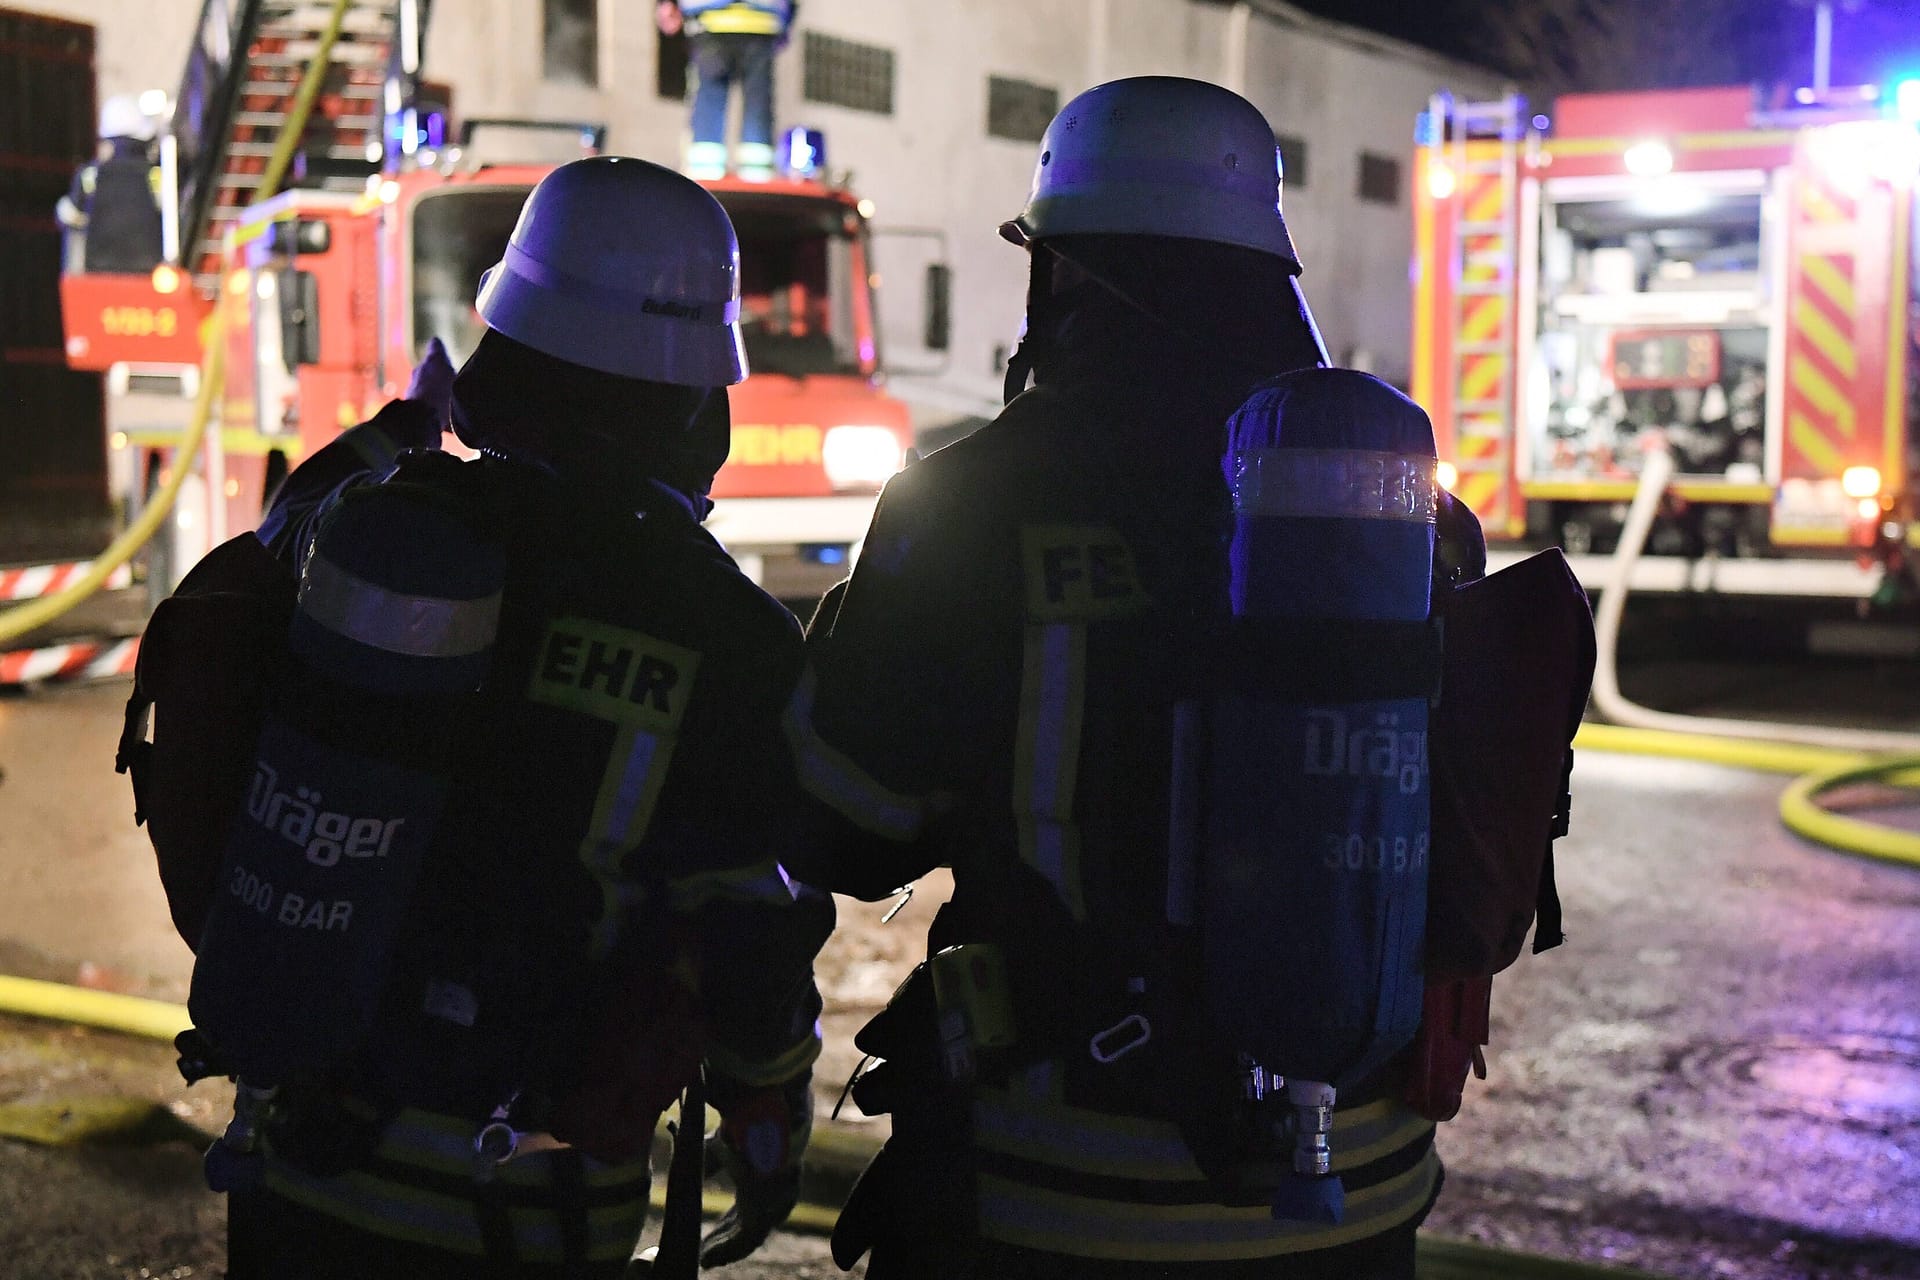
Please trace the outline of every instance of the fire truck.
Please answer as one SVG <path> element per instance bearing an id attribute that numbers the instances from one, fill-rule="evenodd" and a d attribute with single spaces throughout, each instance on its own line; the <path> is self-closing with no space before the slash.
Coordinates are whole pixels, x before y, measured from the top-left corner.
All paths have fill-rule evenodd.
<path id="1" fill-rule="evenodd" d="M 132 511 L 172 466 L 194 468 L 175 517 L 150 556 L 150 579 L 164 590 L 207 548 L 256 524 L 281 477 L 302 458 L 400 392 L 431 337 L 440 337 L 457 363 L 470 353 L 484 327 L 472 305 L 481 273 L 500 259 L 527 194 L 554 161 L 490 160 L 489 141 L 532 147 L 559 131 L 573 155 L 597 152 L 605 132 L 597 125 L 472 119 L 452 135 L 444 92 L 420 80 L 419 53 L 428 11 L 421 0 L 360 0 L 342 5 L 209 0 L 160 157 L 169 258 L 147 276 L 67 276 L 62 283 L 69 364 L 107 371 L 113 475 Z M 913 440 L 907 408 L 882 390 L 868 224 L 872 205 L 819 177 L 820 135 L 798 129 L 783 148 L 783 176 L 766 183 L 724 179 L 705 184 L 728 210 L 741 239 L 742 325 L 752 376 L 731 392 L 732 450 L 716 481 L 710 527 L 755 578 L 785 597 L 814 596 L 845 573 L 884 481 L 900 467 Z M 327 63 L 288 189 L 258 202 L 251 198 L 307 66 L 323 55 Z M 202 455 L 183 460 L 176 449 L 216 308 L 227 345 L 217 424 Z M 345 15 L 335 31 L 322 30 L 334 8 Z"/>
<path id="2" fill-rule="evenodd" d="M 1564 96 L 1551 116 L 1530 114 L 1522 98 L 1464 104 L 1438 94 L 1419 122 L 1415 171 L 1412 395 L 1431 410 L 1441 446 L 1443 480 L 1476 511 L 1495 544 L 1562 545 L 1589 586 L 1599 585 L 1650 449 L 1670 450 L 1676 475 L 1632 583 L 1634 589 L 1847 598 L 1889 605 L 1912 595 L 1920 448 L 1916 408 L 1914 188 L 1920 173 L 1920 81 L 1885 92 L 1871 85 L 1765 103 L 1748 87 Z"/>

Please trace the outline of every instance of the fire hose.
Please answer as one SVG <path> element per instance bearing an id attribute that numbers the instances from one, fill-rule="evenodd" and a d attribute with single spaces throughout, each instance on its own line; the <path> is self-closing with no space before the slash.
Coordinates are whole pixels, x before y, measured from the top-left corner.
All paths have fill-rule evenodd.
<path id="1" fill-rule="evenodd" d="M 1611 723 L 1583 726 L 1575 747 L 1680 757 L 1801 776 L 1783 792 L 1779 807 L 1782 823 L 1803 838 L 1842 851 L 1920 868 L 1920 835 L 1831 813 L 1816 802 L 1822 794 L 1850 784 L 1873 783 L 1908 789 L 1920 788 L 1920 734 L 1694 716 L 1655 711 L 1630 701 L 1620 691 L 1617 675 L 1617 645 L 1633 569 L 1643 552 L 1674 467 L 1670 453 L 1661 449 L 1650 452 L 1603 585 L 1596 619 L 1597 661 L 1592 695 L 1594 707 Z"/>
<path id="2" fill-rule="evenodd" d="M 191 461 L 207 439 L 215 403 L 223 386 L 227 298 L 220 296 L 203 334 L 203 354 L 200 380 L 189 423 L 160 488 L 136 519 L 88 567 L 87 571 L 62 591 L 0 613 L 0 644 L 10 642 L 61 617 L 95 594 L 113 574 L 151 540 L 171 512 L 191 468 Z M 332 51 L 341 33 L 351 0 L 334 0 L 328 24 L 319 39 L 253 196 L 256 201 L 272 195 L 285 175 L 330 66 Z"/>

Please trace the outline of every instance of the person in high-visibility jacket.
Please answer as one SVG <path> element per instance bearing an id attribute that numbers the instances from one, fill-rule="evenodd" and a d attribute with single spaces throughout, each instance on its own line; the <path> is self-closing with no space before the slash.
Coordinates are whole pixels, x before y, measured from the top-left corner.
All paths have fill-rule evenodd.
<path id="1" fill-rule="evenodd" d="M 1178 708 L 1208 690 L 1207 628 L 1228 615 L 1234 505 L 1222 468 L 1228 417 L 1265 378 L 1328 363 L 1296 280 L 1300 266 L 1281 214 L 1274 132 L 1256 108 L 1223 87 L 1152 76 L 1100 85 L 1068 103 L 1045 134 L 1027 209 L 1001 230 L 1031 255 L 1026 332 L 1008 375 L 1008 405 L 991 425 L 909 467 L 886 486 L 852 578 L 829 594 L 809 627 L 809 665 L 787 724 L 798 773 L 812 801 L 805 849 L 789 862 L 808 883 L 875 900 L 945 864 L 955 889 L 929 930 L 929 960 L 855 1040 L 880 1061 L 851 1090 L 865 1110 L 892 1114 L 892 1134 L 843 1210 L 833 1247 L 842 1268 L 869 1252 L 868 1278 L 1261 1276 L 1270 1280 L 1411 1280 L 1415 1231 L 1439 1190 L 1432 1126 L 1400 1102 L 1392 1071 L 1340 1091 L 1331 1151 L 1345 1191 L 1344 1222 L 1285 1220 L 1274 1206 L 1291 1147 L 1267 1127 L 1226 1135 L 1248 1079 L 1244 1063 L 1206 1026 L 1192 908 L 1173 869 L 1184 777 L 1207 766 L 1181 747 Z"/>
<path id="2" fill-rule="evenodd" d="M 68 273 L 145 273 L 157 265 L 163 258 L 163 225 L 158 200 L 159 173 L 153 158 L 154 121 L 142 111 L 134 95 L 116 95 L 101 105 L 97 158 L 74 175 L 69 192 L 58 201 L 55 213 L 64 230 L 63 270 Z"/>
<path id="3" fill-rule="evenodd" d="M 230 1275 L 236 1280 L 306 1277 L 616 1277 L 625 1273 L 647 1211 L 649 1146 L 660 1112 L 701 1067 L 721 1122 L 718 1154 L 738 1187 L 734 1210 L 707 1236 L 701 1261 L 719 1266 L 750 1254 L 792 1209 L 811 1122 L 810 1077 L 821 1044 L 812 960 L 833 925 L 832 900 L 789 880 L 776 859 L 792 814 L 780 720 L 804 660 L 799 623 L 744 575 L 702 525 L 711 479 L 728 451 L 727 387 L 743 379 L 736 234 L 714 197 L 677 172 L 630 158 L 598 157 L 556 168 L 531 193 L 501 262 L 483 277 L 476 307 L 489 327 L 457 376 L 435 338 L 408 394 L 297 467 L 258 533 L 271 552 L 304 571 L 297 618 L 335 653 L 385 664 L 391 704 L 420 662 L 492 648 L 484 680 L 459 715 L 436 828 L 371 1032 L 342 1067 L 284 1101 L 263 1134 L 264 1176 L 230 1194 Z M 505 581 L 482 612 L 437 583 L 407 527 L 362 539 L 357 562 L 340 564 L 341 527 L 367 523 L 397 487 L 487 534 Z M 348 688 L 316 701 L 344 744 L 358 722 Z M 436 452 L 447 423 L 481 457 L 465 463 Z M 489 1147 L 490 1118 L 525 1133 Z M 521 1073 L 526 1087 L 499 1098 L 487 1086 Z"/>
<path id="4" fill-rule="evenodd" d="M 690 64 L 696 77 L 692 111 L 692 136 L 685 171 L 696 179 L 717 179 L 729 172 L 726 127 L 731 88 L 738 83 L 743 100 L 740 138 L 733 152 L 733 172 L 746 180 L 768 180 L 774 176 L 774 59 L 789 37 L 797 7 L 795 0 L 666 0 L 656 9 L 660 29 L 669 36 L 684 30 L 690 41 Z"/>

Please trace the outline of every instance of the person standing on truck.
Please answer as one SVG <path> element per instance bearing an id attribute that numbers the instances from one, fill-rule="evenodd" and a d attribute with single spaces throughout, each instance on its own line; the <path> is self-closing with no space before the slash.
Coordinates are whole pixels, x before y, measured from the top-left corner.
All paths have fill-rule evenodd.
<path id="1" fill-rule="evenodd" d="M 137 96 L 120 95 L 108 98 L 101 108 L 97 158 L 75 175 L 69 191 L 57 204 L 56 214 L 65 231 L 63 272 L 146 273 L 161 262 L 163 243 L 162 220 L 157 198 L 158 171 L 153 158 L 154 121 L 141 110 Z"/>
<path id="2" fill-rule="evenodd" d="M 685 31 L 691 46 L 690 63 L 696 78 L 692 109 L 692 136 L 685 172 L 697 180 L 723 179 L 729 170 L 726 130 L 731 88 L 738 83 L 742 98 L 741 136 L 733 152 L 733 172 L 747 181 L 766 181 L 774 177 L 774 59 L 789 39 L 797 8 L 795 0 L 665 0 L 656 7 L 659 29 L 669 36 Z"/>
<path id="3" fill-rule="evenodd" d="M 482 279 L 476 305 L 488 328 L 457 375 L 435 339 L 405 398 L 347 432 L 289 475 L 258 535 L 271 553 L 302 573 L 288 671 L 269 709 L 301 743 L 290 764 L 274 758 L 262 733 L 258 785 L 291 809 L 403 815 L 420 839 L 417 883 L 404 903 L 374 902 L 370 887 L 299 935 L 315 981 L 262 991 L 286 967 L 259 912 L 217 904 L 210 911 L 195 963 L 196 1032 L 228 1060 L 281 1061 L 297 1041 L 326 1050 L 322 1068 L 288 1063 L 258 1125 L 226 1140 L 232 1280 L 621 1276 L 642 1227 L 649 1195 L 648 1145 L 668 1102 L 701 1070 L 722 1119 L 716 1151 L 739 1191 L 701 1260 L 723 1266 L 754 1250 L 791 1210 L 811 1125 L 811 1066 L 821 1046 L 812 962 L 834 919 L 827 896 L 795 885 L 781 872 L 776 850 L 790 819 L 779 719 L 804 661 L 799 626 L 699 524 L 728 443 L 727 387 L 747 374 L 738 324 L 738 243 L 721 205 L 696 184 L 669 169 L 626 157 L 591 158 L 557 168 L 530 193 L 504 256 Z M 280 903 L 343 893 L 352 858 L 308 856 L 288 864 L 283 823 L 251 837 L 267 847 Z M 331 989 L 370 964 L 385 969 L 375 1008 L 328 1012 Z M 381 885 L 410 849 L 401 818 L 388 817 Z M 387 955 L 363 955 L 382 911 L 402 921 Z M 463 463 L 437 450 L 444 427 L 482 455 Z M 386 787 L 377 807 L 350 787 Z"/>
<path id="4" fill-rule="evenodd" d="M 851 1086 L 864 1111 L 891 1113 L 893 1132 L 841 1212 L 833 1252 L 844 1269 L 869 1252 L 869 1280 L 1074 1277 L 1128 1280 L 1177 1276 L 1411 1280 L 1415 1231 L 1439 1190 L 1432 1126 L 1400 1105 L 1390 1079 L 1340 1093 L 1334 1150 L 1367 1154 L 1343 1167 L 1345 1223 L 1281 1220 L 1270 1201 L 1290 1164 L 1258 1128 L 1243 1159 L 1223 1157 L 1210 1126 L 1242 1097 L 1235 1061 L 1200 1027 L 1175 917 L 1170 830 L 1178 829 L 1179 704 L 1208 687 L 1201 640 L 1228 607 L 1234 505 L 1221 471 L 1228 419 L 1259 383 L 1327 361 L 1296 281 L 1301 268 L 1281 213 L 1274 131 L 1254 106 L 1222 87 L 1191 80 L 1148 76 L 1100 85 L 1067 104 L 1044 134 L 1027 209 L 1001 232 L 1030 255 L 1027 329 L 1007 375 L 1007 407 L 990 426 L 906 469 L 885 488 L 853 576 L 829 594 L 809 628 L 809 664 L 787 728 L 813 806 L 797 875 L 832 891 L 877 900 L 942 864 L 953 868 L 954 893 L 929 930 L 929 958 L 855 1041 L 880 1062 Z M 1371 386 L 1389 414 L 1419 411 L 1364 374 L 1338 375 Z"/>

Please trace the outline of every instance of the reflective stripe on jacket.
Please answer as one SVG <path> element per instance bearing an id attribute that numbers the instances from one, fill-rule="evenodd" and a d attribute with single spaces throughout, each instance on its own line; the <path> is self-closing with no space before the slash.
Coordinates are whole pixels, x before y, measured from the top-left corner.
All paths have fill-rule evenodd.
<path id="1" fill-rule="evenodd" d="M 1022 1092 L 976 1089 L 971 1118 L 978 1166 L 979 1233 L 1006 1244 L 1081 1257 L 1144 1262 L 1243 1260 L 1328 1248 L 1375 1236 L 1424 1215 L 1438 1189 L 1441 1171 L 1432 1147 L 1433 1126 L 1396 1101 L 1384 1100 L 1338 1112 L 1333 1135 L 1334 1169 L 1345 1185 L 1345 1217 L 1337 1227 L 1274 1220 L 1264 1194 L 1249 1194 L 1246 1203 L 1224 1205 L 1195 1162 L 1177 1128 L 1162 1121 L 1105 1114 Z"/>
<path id="2" fill-rule="evenodd" d="M 682 0 L 681 7 L 691 31 L 698 33 L 778 36 L 784 33 L 791 19 L 791 4 L 783 0 Z"/>
<path id="3" fill-rule="evenodd" d="M 361 1168 L 336 1176 L 317 1176 L 267 1151 L 264 1183 L 286 1199 L 365 1231 L 419 1245 L 477 1257 L 486 1253 L 480 1197 L 491 1196 L 511 1226 L 516 1257 L 531 1264 L 558 1265 L 563 1259 L 564 1213 L 584 1211 L 588 1260 L 617 1261 L 629 1256 L 646 1218 L 651 1175 L 645 1158 L 611 1166 L 582 1155 L 582 1202 L 576 1211 L 556 1204 L 556 1164 L 568 1156 L 554 1152 L 535 1152 L 498 1167 L 488 1187 L 474 1181 L 472 1147 L 476 1126 L 453 1117 L 411 1109 L 401 1112 L 387 1127 L 373 1157 Z"/>

